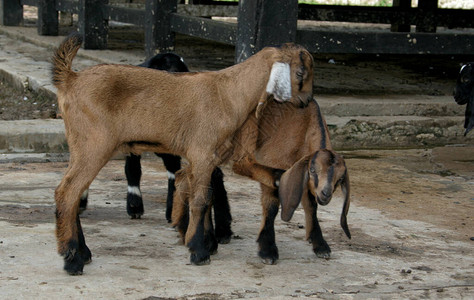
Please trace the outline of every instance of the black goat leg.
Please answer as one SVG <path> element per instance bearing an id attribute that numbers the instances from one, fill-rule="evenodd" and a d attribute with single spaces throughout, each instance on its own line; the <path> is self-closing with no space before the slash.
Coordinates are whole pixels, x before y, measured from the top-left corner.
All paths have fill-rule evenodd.
<path id="1" fill-rule="evenodd" d="M 305 213 L 307 237 L 308 241 L 312 243 L 313 251 L 317 257 L 328 259 L 330 258 L 331 249 L 327 243 L 324 239 L 322 233 L 317 217 L 317 204 L 316 200 L 312 194 L 308 193 L 308 197 L 303 197 L 302 205 L 303 205 Z"/>
<path id="2" fill-rule="evenodd" d="M 128 185 L 127 198 L 127 212 L 132 219 L 140 219 L 144 212 L 144 208 L 143 204 L 142 195 L 140 189 L 141 169 L 141 165 L 140 161 L 141 157 L 138 155 L 131 154 L 126 157 L 125 170 Z"/>
<path id="3" fill-rule="evenodd" d="M 224 176 L 222 171 L 220 168 L 216 168 L 212 173 L 211 182 L 211 186 L 213 193 L 214 221 L 215 219 L 215 234 L 217 241 L 221 244 L 225 244 L 229 243 L 232 237 L 233 233 L 231 229 L 232 218 L 228 199 L 224 184 L 223 177 Z"/>
<path id="4" fill-rule="evenodd" d="M 279 257 L 278 249 L 276 245 L 275 236 L 274 222 L 279 209 L 279 200 L 276 193 L 276 190 L 261 184 L 262 198 L 261 200 L 262 204 L 263 221 L 261 229 L 257 241 L 259 246 L 259 250 L 258 254 L 262 260 L 266 264 L 275 264 Z"/>
<path id="5" fill-rule="evenodd" d="M 172 218 L 173 198 L 175 190 L 176 190 L 175 185 L 175 173 L 181 169 L 181 157 L 169 154 L 162 154 L 154 153 L 158 156 L 162 158 L 164 164 L 168 174 L 168 191 L 167 198 L 166 213 L 166 218 L 169 223 L 171 222 Z"/>

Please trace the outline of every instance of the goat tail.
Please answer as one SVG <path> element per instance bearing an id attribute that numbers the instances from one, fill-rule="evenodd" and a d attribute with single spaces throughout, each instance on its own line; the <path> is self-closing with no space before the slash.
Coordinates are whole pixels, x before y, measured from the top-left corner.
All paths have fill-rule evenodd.
<path id="1" fill-rule="evenodd" d="M 60 45 L 55 52 L 52 58 L 52 62 L 53 66 L 52 71 L 52 76 L 53 84 L 58 88 L 64 84 L 69 79 L 71 75 L 75 74 L 72 70 L 72 62 L 78 51 L 81 45 L 83 40 L 82 36 L 78 33 L 71 33 Z"/>

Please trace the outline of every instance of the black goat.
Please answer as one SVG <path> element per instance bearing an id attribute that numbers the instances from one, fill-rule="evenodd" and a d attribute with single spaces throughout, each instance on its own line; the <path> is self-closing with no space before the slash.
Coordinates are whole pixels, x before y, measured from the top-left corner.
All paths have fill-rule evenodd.
<path id="1" fill-rule="evenodd" d="M 226 191 L 224 187 L 223 178 L 223 174 L 220 168 L 216 168 L 212 174 L 211 184 L 211 188 L 213 192 L 213 198 L 214 210 L 220 212 L 215 214 L 215 221 L 216 225 L 215 232 L 218 243 L 225 243 L 229 241 L 232 235 L 231 226 L 232 219 Z M 127 195 L 127 212 L 132 219 L 139 219 L 144 213 L 144 209 L 142 196 L 140 188 L 140 182 L 142 173 L 140 160 L 141 156 L 132 154 L 126 155 L 125 172 L 128 186 Z M 138 66 L 171 72 L 190 72 L 182 57 L 172 53 L 165 53 L 156 55 Z M 175 188 L 175 173 L 181 169 L 181 157 L 169 154 L 154 153 L 162 159 L 168 174 L 168 188 L 166 212 L 166 219 L 171 222 L 173 199 Z M 88 189 L 81 197 L 80 206 L 81 211 L 86 210 L 88 199 Z"/>
<path id="2" fill-rule="evenodd" d="M 454 98 L 457 104 L 462 105 L 467 104 L 465 115 L 465 119 L 464 128 L 466 129 L 464 135 L 466 136 L 469 131 L 474 127 L 474 62 L 466 64 L 462 66 L 458 76 L 456 86 L 454 92 Z"/>

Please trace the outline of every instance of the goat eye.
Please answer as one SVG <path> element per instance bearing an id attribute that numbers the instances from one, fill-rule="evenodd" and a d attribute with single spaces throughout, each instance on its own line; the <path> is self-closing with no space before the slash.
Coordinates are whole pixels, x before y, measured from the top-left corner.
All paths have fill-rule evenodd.
<path id="1" fill-rule="evenodd" d="M 310 169 L 310 173 L 314 174 L 315 172 L 315 170 L 312 166 Z"/>
<path id="2" fill-rule="evenodd" d="M 464 83 L 469 83 L 470 82 L 470 78 L 466 76 L 462 76 L 464 77 L 461 77 L 461 82 Z"/>
<path id="3" fill-rule="evenodd" d="M 304 74 L 305 73 L 301 70 L 298 70 L 296 73 L 297 78 L 301 79 L 302 77 L 303 79 Z"/>

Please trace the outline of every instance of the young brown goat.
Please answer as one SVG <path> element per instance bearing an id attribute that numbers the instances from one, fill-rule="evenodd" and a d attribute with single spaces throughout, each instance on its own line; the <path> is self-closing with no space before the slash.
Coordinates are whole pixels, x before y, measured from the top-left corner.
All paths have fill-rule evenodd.
<path id="1" fill-rule="evenodd" d="M 319 257 L 329 257 L 331 249 L 323 237 L 316 214 L 318 205 L 328 205 L 334 191 L 341 184 L 345 200 L 340 222 L 349 239 L 350 235 L 346 219 L 350 202 L 349 178 L 343 157 L 335 153 L 332 148 L 327 127 L 317 102 L 312 100 L 306 109 L 298 109 L 287 103 L 281 104 L 270 101 L 262 111 L 259 119 L 252 115 L 236 136 L 234 142 L 237 146 L 232 158 L 234 162 L 233 170 L 237 173 L 261 182 L 262 224 L 257 241 L 259 245 L 259 255 L 266 264 L 274 264 L 279 256 L 275 240 L 274 221 L 279 209 L 279 195 L 282 203 L 282 219 L 288 221 L 302 199 L 306 217 L 307 239 L 312 242 L 315 254 Z M 177 191 L 173 204 L 173 222 L 184 237 L 187 226 L 187 190 L 189 180 L 182 172 L 177 178 Z M 207 221 L 207 225 L 212 231 L 212 223 Z M 280 176 L 283 170 L 289 170 L 283 174 L 280 181 Z M 280 182 L 280 188 L 277 187 L 276 181 Z"/>
<path id="2" fill-rule="evenodd" d="M 190 250 L 192 263 L 201 264 L 209 261 L 209 250 L 205 242 L 204 217 L 209 206 L 208 188 L 212 171 L 225 160 L 226 149 L 236 133 L 259 103 L 264 103 L 271 97 L 281 102 L 288 102 L 305 107 L 312 98 L 312 56 L 301 46 L 287 44 L 279 48 L 265 48 L 244 62 L 220 71 L 210 72 L 173 74 L 144 68 L 120 65 L 98 65 L 76 73 L 71 70 L 72 61 L 82 42 L 80 34 L 72 34 L 60 45 L 53 57 L 53 81 L 58 90 L 58 103 L 63 115 L 70 154 L 70 162 L 65 175 L 55 192 L 56 210 L 56 232 L 59 252 L 65 259 L 65 269 L 70 275 L 82 274 L 84 264 L 91 260 L 91 253 L 85 242 L 78 213 L 81 194 L 86 190 L 100 170 L 117 150 L 139 154 L 143 151 L 150 151 L 184 156 L 189 162 L 190 217 L 185 241 Z"/>

